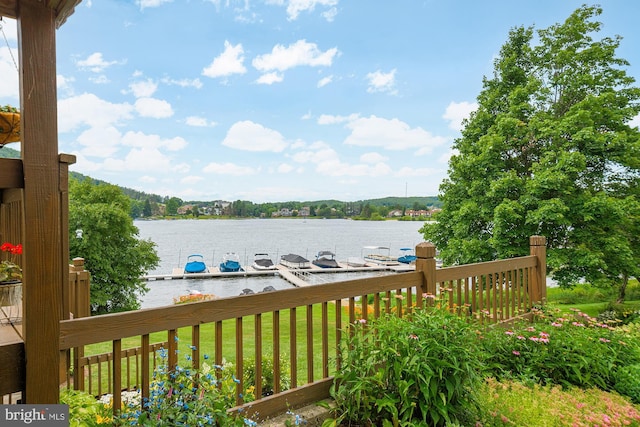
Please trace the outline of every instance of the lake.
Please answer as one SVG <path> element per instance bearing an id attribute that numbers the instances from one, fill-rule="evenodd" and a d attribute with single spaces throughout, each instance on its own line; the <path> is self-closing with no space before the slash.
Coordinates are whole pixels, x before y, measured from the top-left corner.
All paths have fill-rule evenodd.
<path id="1" fill-rule="evenodd" d="M 350 257 L 361 257 L 363 246 L 388 246 L 393 256 L 400 255 L 400 248 L 409 247 L 413 248 L 424 239 L 418 230 L 425 224 L 420 221 L 358 221 L 342 219 L 243 219 L 239 220 L 169 220 L 135 221 L 140 237 L 155 242 L 160 261 L 159 266 L 148 274 L 170 274 L 174 268 L 183 268 L 189 254 L 202 254 L 208 266 L 217 266 L 226 252 L 235 252 L 239 257 L 243 266 L 251 265 L 255 253 L 268 253 L 276 264 L 283 254 L 294 253 L 313 261 L 318 251 L 327 250 L 334 252 L 337 260 L 343 261 Z M 278 276 L 232 277 L 227 278 L 162 280 L 148 282 L 149 291 L 141 300 L 142 309 L 173 304 L 173 299 L 193 291 L 220 296 L 236 296 L 246 288 L 258 293 L 268 286 L 278 289 L 290 288 L 290 284 Z M 348 273 L 349 279 L 372 273 Z"/>

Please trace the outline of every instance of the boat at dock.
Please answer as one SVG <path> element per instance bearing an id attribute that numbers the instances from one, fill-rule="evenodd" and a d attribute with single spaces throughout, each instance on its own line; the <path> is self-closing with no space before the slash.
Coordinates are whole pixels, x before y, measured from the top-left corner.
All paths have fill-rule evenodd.
<path id="1" fill-rule="evenodd" d="M 241 271 L 241 267 L 240 262 L 238 255 L 232 252 L 227 252 L 223 257 L 223 261 L 219 264 L 219 268 L 221 272 L 236 272 Z"/>
<path id="2" fill-rule="evenodd" d="M 276 269 L 276 267 L 272 260 L 267 253 L 258 253 L 254 255 L 254 260 L 252 264 L 252 268 L 256 270 L 272 270 Z"/>
<path id="3" fill-rule="evenodd" d="M 184 268 L 184 273 L 205 273 L 209 271 L 205 263 L 202 255 L 198 254 L 193 254 L 188 256 L 187 261 Z"/>
<path id="4" fill-rule="evenodd" d="M 381 246 L 365 246 L 363 249 L 363 258 L 367 263 L 381 265 L 390 266 L 395 265 L 399 265 L 398 259 L 391 256 L 389 247 Z"/>
<path id="5" fill-rule="evenodd" d="M 322 268 L 340 268 L 340 266 L 335 259 L 335 254 L 330 251 L 320 251 L 316 256 L 316 258 L 311 262 L 315 265 Z"/>
<path id="6" fill-rule="evenodd" d="M 310 262 L 305 258 L 299 255 L 295 254 L 289 254 L 285 255 L 281 255 L 280 264 L 286 267 L 293 269 L 303 269 L 310 268 Z"/>
<path id="7" fill-rule="evenodd" d="M 401 248 L 400 250 L 402 254 L 402 255 L 398 257 L 397 261 L 404 264 L 408 264 L 415 263 L 415 262 L 417 258 L 412 248 Z"/>

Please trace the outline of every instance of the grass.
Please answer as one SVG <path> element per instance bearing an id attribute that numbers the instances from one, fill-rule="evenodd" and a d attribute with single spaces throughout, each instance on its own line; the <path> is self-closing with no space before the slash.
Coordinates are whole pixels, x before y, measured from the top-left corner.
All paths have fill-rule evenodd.
<path id="1" fill-rule="evenodd" d="M 295 312 L 297 377 L 301 383 L 306 382 L 308 374 L 307 331 L 307 309 L 298 307 Z M 321 305 L 316 303 L 313 307 L 312 348 L 308 353 L 313 355 L 313 375 L 315 379 L 322 378 L 322 324 Z M 236 363 L 236 319 L 223 321 L 221 341 L 222 341 L 222 358 L 227 362 Z M 215 345 L 216 337 L 215 324 L 208 323 L 200 326 L 200 340 L 198 346 L 202 361 L 206 355 L 210 361 L 215 361 Z M 291 311 L 287 309 L 279 312 L 280 359 L 290 360 Z M 255 316 L 242 318 L 243 337 L 242 355 L 244 360 L 255 358 Z M 274 341 L 273 334 L 274 326 L 273 313 L 261 314 L 263 358 L 273 354 Z M 185 365 L 191 364 L 186 358 L 192 354 L 192 327 L 178 329 L 178 363 Z M 335 344 L 336 305 L 330 302 L 327 307 L 328 330 L 330 347 L 328 357 L 332 360 L 335 355 Z M 113 350 L 111 341 L 85 346 L 85 356 L 109 353 Z M 139 347 L 141 343 L 140 337 L 130 337 L 122 340 L 122 349 Z M 167 331 L 150 334 L 150 343 L 164 342 L 168 340 Z M 95 368 L 91 370 L 92 392 L 97 393 L 98 370 Z M 348 322 L 348 310 L 343 306 L 342 323 Z M 107 378 L 103 375 L 102 391 L 108 389 Z M 123 359 L 122 366 L 123 377 L 127 373 L 126 359 Z M 133 362 L 130 368 L 132 378 L 136 373 L 137 368 Z M 108 369 L 105 362 L 103 372 Z M 292 366 L 291 361 L 286 366 Z"/>

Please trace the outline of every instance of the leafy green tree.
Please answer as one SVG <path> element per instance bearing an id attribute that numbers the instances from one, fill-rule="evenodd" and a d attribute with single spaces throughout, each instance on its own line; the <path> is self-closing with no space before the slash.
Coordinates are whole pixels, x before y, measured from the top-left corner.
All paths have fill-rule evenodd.
<path id="1" fill-rule="evenodd" d="M 448 179 L 441 184 L 440 195 L 443 205 L 437 223 L 422 227 L 425 238 L 434 242 L 447 264 L 466 263 L 528 254 L 528 235 L 546 235 L 548 243 L 548 266 L 561 286 L 570 286 L 581 278 L 598 285 L 618 287 L 620 300 L 624 299 L 627 279 L 640 273 L 639 216 L 637 194 L 640 172 L 640 131 L 627 125 L 640 111 L 640 91 L 623 69 L 629 63 L 615 56 L 621 37 L 594 39 L 602 24 L 593 19 L 603 11 L 598 7 L 582 6 L 564 22 L 538 31 L 539 45 L 532 46 L 533 28 L 513 28 L 495 63 L 493 79 L 484 79 L 477 111 L 471 115 L 454 147 L 458 153 L 450 159 Z"/>
<path id="2" fill-rule="evenodd" d="M 167 215 L 176 215 L 179 207 L 182 206 L 183 202 L 182 200 L 176 197 L 171 197 L 166 203 L 166 211 Z"/>
<path id="3" fill-rule="evenodd" d="M 153 241 L 138 238 L 138 231 L 129 215 L 130 199 L 116 186 L 104 184 L 93 185 L 88 181 L 81 182 L 71 179 L 69 189 L 70 257 L 84 257 L 86 269 L 91 272 L 91 313 L 98 314 L 138 309 L 140 307 L 139 298 L 149 290 L 141 278 L 148 270 L 158 266 L 159 260 Z"/>
<path id="4" fill-rule="evenodd" d="M 146 200 L 145 198 L 143 209 L 143 216 L 146 217 L 151 217 L 152 215 L 152 211 L 151 204 L 148 198 Z"/>

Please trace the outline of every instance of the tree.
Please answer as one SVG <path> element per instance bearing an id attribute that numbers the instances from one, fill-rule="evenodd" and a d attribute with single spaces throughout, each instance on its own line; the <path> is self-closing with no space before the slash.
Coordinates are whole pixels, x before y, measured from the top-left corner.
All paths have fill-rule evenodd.
<path id="1" fill-rule="evenodd" d="M 179 207 L 182 206 L 183 202 L 182 200 L 176 197 L 171 197 L 166 203 L 166 210 L 167 215 L 176 215 Z"/>
<path id="2" fill-rule="evenodd" d="M 143 207 L 143 216 L 146 217 L 151 217 L 152 215 L 152 211 L 151 204 L 149 200 L 149 198 L 148 198 L 146 199 L 145 199 Z"/>
<path id="3" fill-rule="evenodd" d="M 79 182 L 71 178 L 69 187 L 70 201 L 69 205 L 70 243 L 70 254 L 72 258 L 81 257 L 85 259 L 85 266 L 91 274 L 91 305 L 92 313 L 99 314 L 137 309 L 140 307 L 139 298 L 149 290 L 141 278 L 147 271 L 159 265 L 159 259 L 153 241 L 138 239 L 138 231 L 129 215 L 129 198 L 116 186 L 104 184 L 92 185 L 89 181 Z"/>
<path id="4" fill-rule="evenodd" d="M 603 11 L 598 7 L 582 6 L 563 23 L 538 31 L 539 46 L 532 46 L 533 28 L 513 28 L 496 61 L 493 79 L 484 79 L 476 110 L 466 122 L 461 137 L 453 144 L 458 153 L 450 159 L 448 177 L 439 188 L 443 206 L 437 223 L 424 225 L 421 232 L 440 249 L 444 262 L 450 264 L 475 262 L 528 254 L 528 235 L 540 234 L 547 237 L 549 270 L 562 286 L 569 286 L 584 278 L 593 284 L 618 287 L 618 300 L 624 299 L 627 279 L 640 273 L 640 250 L 638 235 L 640 207 L 636 198 L 640 171 L 640 132 L 627 124 L 640 112 L 640 90 L 622 68 L 629 63 L 615 56 L 621 37 L 606 37 L 595 41 L 590 37 L 600 30 L 601 24 L 593 19 Z"/>

